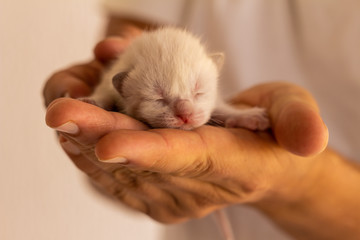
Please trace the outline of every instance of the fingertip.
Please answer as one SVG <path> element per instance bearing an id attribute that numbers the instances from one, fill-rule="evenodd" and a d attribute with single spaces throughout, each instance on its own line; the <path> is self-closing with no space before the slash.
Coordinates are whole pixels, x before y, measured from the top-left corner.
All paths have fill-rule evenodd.
<path id="1" fill-rule="evenodd" d="M 163 139 L 158 135 L 151 132 L 146 131 L 126 130 L 122 129 L 122 130 L 113 131 L 102 137 L 97 143 L 95 147 L 95 153 L 100 162 L 109 163 L 131 163 L 131 164 L 147 168 L 154 164 L 153 161 L 159 158 L 165 150 Z"/>
<path id="2" fill-rule="evenodd" d="M 327 146 L 329 135 L 328 129 L 316 109 L 306 104 L 300 104 L 296 106 L 292 105 L 285 109 L 274 127 L 274 132 L 277 140 L 280 145 L 289 151 L 299 156 L 308 157 L 316 155 L 322 152 Z"/>
<path id="3" fill-rule="evenodd" d="M 100 124 L 104 121 L 114 120 L 106 113 L 108 112 L 96 106 L 80 101 L 76 99 L 68 98 L 59 98 L 50 103 L 47 109 L 45 119 L 48 126 L 55 129 L 69 122 L 73 122 L 79 126 L 88 126 L 90 122 L 91 124 L 89 125 Z"/>
<path id="4" fill-rule="evenodd" d="M 110 112 L 96 106 L 75 99 L 67 98 L 60 98 L 51 103 L 47 110 L 45 119 L 47 125 L 55 130 L 68 134 L 75 138 L 79 143 L 86 144 L 94 144 L 99 139 L 110 132 L 120 129 L 131 129 L 142 130 L 147 129 L 146 125 L 130 117 L 120 113 L 114 112 Z"/>
<path id="5" fill-rule="evenodd" d="M 58 98 L 51 102 L 46 110 L 45 121 L 48 126 L 55 129 L 64 124 L 68 121 L 63 122 L 63 119 L 67 119 L 64 116 L 69 106 L 68 104 L 76 100 L 68 98 Z"/>
<path id="6" fill-rule="evenodd" d="M 101 41 L 95 46 L 94 50 L 94 54 L 96 58 L 97 59 L 104 63 L 108 62 L 108 61 L 116 59 L 124 50 L 129 44 L 130 43 L 129 39 L 127 39 L 119 37 L 110 37 Z"/>

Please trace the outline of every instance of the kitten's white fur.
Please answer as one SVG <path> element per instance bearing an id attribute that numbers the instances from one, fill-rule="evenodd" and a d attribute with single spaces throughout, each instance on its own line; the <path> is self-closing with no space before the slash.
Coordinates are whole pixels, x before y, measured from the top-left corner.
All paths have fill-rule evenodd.
<path id="1" fill-rule="evenodd" d="M 200 40 L 187 32 L 176 28 L 167 27 L 150 32 L 146 32 L 136 38 L 126 50 L 104 74 L 103 79 L 90 98 L 84 101 L 93 102 L 102 108 L 109 109 L 116 104 L 123 113 L 145 122 L 154 127 L 178 128 L 188 130 L 198 127 L 208 122 L 210 118 L 215 119 L 215 123 L 221 121 L 226 127 L 243 127 L 255 130 L 263 130 L 269 127 L 269 121 L 263 108 L 253 108 L 240 110 L 232 107 L 224 102 L 218 93 L 218 84 L 219 72 L 223 63 L 223 54 L 219 53 L 211 54 L 207 53 Z"/>
<path id="2" fill-rule="evenodd" d="M 218 84 L 219 72 L 222 66 L 224 57 L 222 53 L 208 54 L 199 39 L 193 36 L 186 31 L 168 27 L 144 33 L 135 40 L 104 74 L 103 79 L 90 98 L 84 98 L 83 101 L 92 103 L 109 110 L 116 104 L 120 111 L 144 122 L 153 127 L 178 128 L 188 130 L 198 127 L 208 122 L 211 117 L 214 122 L 220 123 L 228 127 L 243 127 L 253 130 L 263 130 L 269 127 L 270 123 L 265 110 L 261 108 L 237 109 L 225 103 L 218 93 Z M 218 211 L 217 217 L 218 223 L 226 239 L 234 239 L 231 226 L 224 212 Z"/>

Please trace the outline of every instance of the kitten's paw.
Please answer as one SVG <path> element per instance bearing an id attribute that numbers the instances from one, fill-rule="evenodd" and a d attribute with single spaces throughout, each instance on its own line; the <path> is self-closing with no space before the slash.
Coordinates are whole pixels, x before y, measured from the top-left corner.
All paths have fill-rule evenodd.
<path id="1" fill-rule="evenodd" d="M 232 128 L 240 127 L 249 129 L 250 130 L 265 130 L 269 128 L 270 126 L 270 121 L 267 113 L 265 109 L 264 108 L 260 108 L 254 107 L 255 108 L 248 109 L 236 115 L 232 115 L 228 117 L 225 121 L 225 127 Z"/>

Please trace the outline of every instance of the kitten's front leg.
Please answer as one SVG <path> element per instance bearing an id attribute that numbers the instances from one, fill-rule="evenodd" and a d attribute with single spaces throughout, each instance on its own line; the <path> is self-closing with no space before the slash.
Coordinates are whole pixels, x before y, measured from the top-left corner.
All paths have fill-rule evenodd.
<path id="1" fill-rule="evenodd" d="M 213 113 L 211 118 L 217 121 L 221 121 L 225 127 L 230 127 L 228 128 L 237 127 L 246 128 L 252 130 L 265 130 L 270 127 L 270 121 L 267 113 L 264 108 L 255 107 L 243 109 L 238 109 L 231 106 L 225 103 L 220 103 Z"/>
<path id="2" fill-rule="evenodd" d="M 119 98 L 119 94 L 118 93 L 113 87 L 109 86 L 100 86 L 96 89 L 95 89 L 94 93 L 88 97 L 86 97 L 78 98 L 78 100 L 100 107 L 107 110 L 112 110 L 116 104 Z"/>
<path id="3" fill-rule="evenodd" d="M 90 96 L 88 97 L 81 97 L 76 99 L 79 100 L 83 102 L 97 106 L 98 106 L 100 107 L 94 99 Z"/>

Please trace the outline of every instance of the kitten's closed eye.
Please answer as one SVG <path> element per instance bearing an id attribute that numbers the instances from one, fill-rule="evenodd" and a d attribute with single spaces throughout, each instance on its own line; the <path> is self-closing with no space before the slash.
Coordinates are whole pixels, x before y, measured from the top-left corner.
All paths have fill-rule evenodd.
<path id="1" fill-rule="evenodd" d="M 164 105 L 168 104 L 168 100 L 167 100 L 164 98 L 159 98 L 154 100 L 156 101 L 154 102 L 160 103 Z"/>
<path id="2" fill-rule="evenodd" d="M 202 97 L 202 95 L 203 97 L 205 93 L 203 92 L 197 92 L 196 94 L 195 92 L 194 99 L 196 100 Z"/>
<path id="3" fill-rule="evenodd" d="M 202 97 L 205 93 L 206 92 L 202 91 L 202 87 L 200 82 L 198 81 L 197 81 L 193 90 L 192 89 L 193 93 L 192 91 L 193 95 L 193 98 L 196 100 Z"/>
<path id="4" fill-rule="evenodd" d="M 154 90 L 155 98 L 154 96 L 155 100 L 154 101 L 158 103 L 164 104 L 165 105 L 169 103 L 169 102 L 164 93 L 164 90 L 160 87 L 156 87 Z"/>

